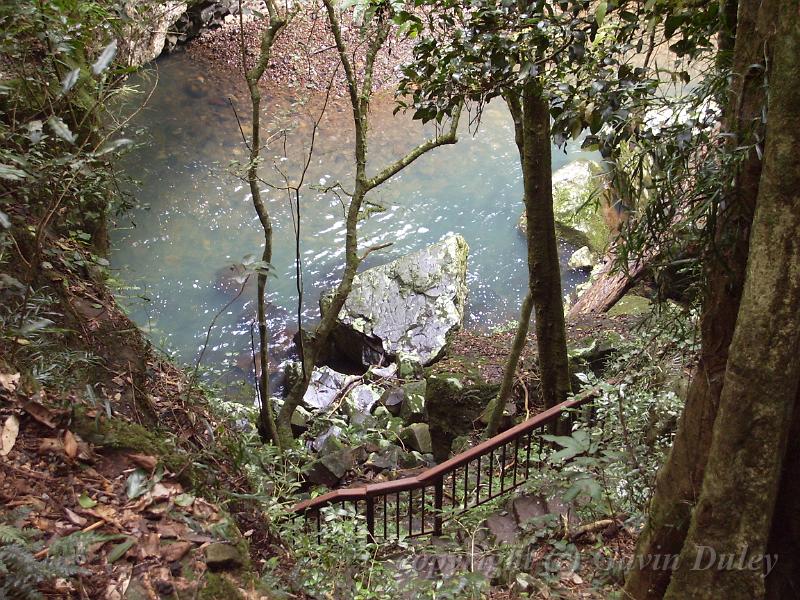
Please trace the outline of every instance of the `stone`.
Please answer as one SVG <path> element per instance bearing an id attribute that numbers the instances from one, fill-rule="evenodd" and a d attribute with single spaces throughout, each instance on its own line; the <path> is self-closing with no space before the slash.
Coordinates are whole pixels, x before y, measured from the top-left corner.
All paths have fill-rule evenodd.
<path id="1" fill-rule="evenodd" d="M 358 379 L 356 376 L 345 375 L 334 370 L 326 366 L 316 368 L 312 374 L 311 381 L 303 399 L 303 403 L 311 410 L 323 410 L 328 408 L 340 395 L 346 386 Z"/>
<path id="2" fill-rule="evenodd" d="M 346 399 L 351 408 L 351 412 L 355 412 L 363 414 L 369 414 L 374 406 L 381 399 L 381 394 L 377 388 L 369 384 L 363 384 L 355 387 L 347 394 Z"/>
<path id="3" fill-rule="evenodd" d="M 343 448 L 343 449 L 324 454 L 316 460 L 312 462 L 306 474 L 306 479 L 312 483 L 323 485 L 330 487 L 335 486 L 341 479 L 355 464 L 355 455 L 353 450 L 349 448 Z"/>
<path id="4" fill-rule="evenodd" d="M 425 417 L 425 396 L 427 384 L 425 380 L 408 382 L 401 387 L 403 394 L 403 399 L 400 410 L 399 415 L 405 424 L 409 424 L 423 421 Z"/>
<path id="5" fill-rule="evenodd" d="M 394 387 L 386 390 L 381 397 L 380 402 L 393 416 L 399 416 L 405 397 L 405 393 L 402 387 Z"/>
<path id="6" fill-rule="evenodd" d="M 518 531 L 517 524 L 513 517 L 509 515 L 495 514 L 487 518 L 484 523 L 489 532 L 497 543 L 510 543 L 515 541 L 518 536 Z"/>
<path id="7" fill-rule="evenodd" d="M 595 258 L 588 246 L 583 246 L 571 254 L 568 262 L 568 266 L 570 269 L 583 270 L 591 270 L 596 262 Z"/>
<path id="8" fill-rule="evenodd" d="M 405 451 L 397 445 L 392 445 L 384 450 L 371 453 L 364 466 L 382 470 L 395 470 L 399 468 L 410 468 L 418 465 L 417 459 L 410 453 Z"/>
<path id="9" fill-rule="evenodd" d="M 119 59 L 127 66 L 140 66 L 153 60 L 159 56 L 164 48 L 168 32 L 182 15 L 187 11 L 187 2 L 171 0 L 163 2 L 154 2 L 150 0 L 126 0 L 122 6 L 123 18 L 120 22 L 124 23 L 120 36 Z"/>
<path id="10" fill-rule="evenodd" d="M 577 247 L 588 246 L 591 251 L 599 255 L 603 254 L 610 237 L 610 231 L 598 202 L 601 189 L 601 167 L 592 160 L 576 160 L 562 167 L 553 174 L 553 204 L 557 237 Z M 524 211 L 518 225 L 523 234 L 528 227 Z"/>
<path id="11" fill-rule="evenodd" d="M 397 372 L 398 377 L 405 380 L 414 379 L 420 379 L 423 375 L 423 366 L 415 355 L 400 351 L 396 356 Z"/>
<path id="12" fill-rule="evenodd" d="M 214 572 L 240 568 L 244 564 L 244 560 L 240 551 L 237 547 L 226 543 L 217 542 L 219 543 L 213 543 L 206 547 L 205 552 L 205 561 L 209 569 Z"/>
<path id="13" fill-rule="evenodd" d="M 606 313 L 610 316 L 615 316 L 628 315 L 630 316 L 647 314 L 651 312 L 651 301 L 644 297 L 632 294 L 626 294 Z"/>
<path id="14" fill-rule="evenodd" d="M 427 454 L 432 453 L 432 448 L 431 437 L 428 425 L 425 423 L 415 423 L 402 429 L 399 435 L 401 441 L 407 446 L 423 454 Z"/>
<path id="15" fill-rule="evenodd" d="M 315 439 L 310 444 L 312 449 L 318 452 L 324 452 L 323 448 L 329 447 L 325 445 L 336 442 L 341 443 L 338 438 L 342 431 L 340 427 L 333 425 Z"/>
<path id="16" fill-rule="evenodd" d="M 460 436 L 467 436 L 474 431 L 482 413 L 488 404 L 499 392 L 499 384 L 484 384 L 464 385 L 457 374 L 449 373 L 440 373 L 427 378 L 425 401 L 425 420 L 429 424 L 434 458 L 438 463 L 449 457 L 454 440 Z"/>
<path id="17" fill-rule="evenodd" d="M 384 364 L 402 353 L 409 355 L 423 365 L 431 364 L 442 355 L 450 338 L 463 324 L 465 302 L 467 293 L 466 274 L 469 247 L 461 235 L 451 235 L 437 243 L 384 265 L 369 269 L 356 276 L 350 295 L 341 311 L 333 337 L 336 350 L 351 360 L 362 365 Z M 322 314 L 330 303 L 331 291 L 319 300 Z"/>
<path id="18" fill-rule="evenodd" d="M 532 519 L 544 516 L 549 513 L 546 499 L 538 496 L 518 496 L 511 500 L 509 504 L 510 513 L 514 516 L 516 523 L 520 526 L 522 526 Z"/>

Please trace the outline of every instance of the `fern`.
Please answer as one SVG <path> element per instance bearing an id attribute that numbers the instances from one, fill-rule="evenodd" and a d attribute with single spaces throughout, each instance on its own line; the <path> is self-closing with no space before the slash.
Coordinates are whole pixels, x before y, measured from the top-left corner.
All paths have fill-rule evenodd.
<path id="1" fill-rule="evenodd" d="M 12 526 L 4 524 L 0 524 L 0 543 L 5 544 L 17 544 L 24 545 L 28 541 L 24 535 L 22 530 Z"/>
<path id="2" fill-rule="evenodd" d="M 57 540 L 49 548 L 48 557 L 39 560 L 34 555 L 46 545 L 40 540 L 41 534 L 37 530 L 28 528 L 22 529 L 11 525 L 0 523 L 0 598 L 27 600 L 36 600 L 43 597 L 38 591 L 38 585 L 59 578 L 66 578 L 87 572 L 78 565 L 84 560 L 90 545 L 111 539 L 117 536 L 106 536 L 93 532 L 78 532 Z"/>

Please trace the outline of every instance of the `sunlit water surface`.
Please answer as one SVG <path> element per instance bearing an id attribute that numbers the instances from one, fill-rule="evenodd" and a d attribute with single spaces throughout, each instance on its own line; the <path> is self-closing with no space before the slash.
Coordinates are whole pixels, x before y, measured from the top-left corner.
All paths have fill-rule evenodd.
<path id="1" fill-rule="evenodd" d="M 138 82 L 145 91 L 159 80 L 150 100 L 131 122 L 146 143 L 126 156 L 122 168 L 140 184 L 131 190 L 138 206 L 120 219 L 113 235 L 112 266 L 126 286 L 125 301 L 134 320 L 161 346 L 189 364 L 195 361 L 213 317 L 240 289 L 229 266 L 250 253 L 260 258 L 263 237 L 247 186 L 235 175 L 231 162 L 247 160 L 239 125 L 249 135 L 248 97 L 236 73 L 209 74 L 180 54 L 159 60 Z M 516 319 L 527 277 L 525 241 L 517 226 L 521 211 L 521 176 L 510 116 L 502 103 L 496 102 L 484 110 L 476 130 L 475 120 L 463 119 L 459 143 L 430 152 L 371 194 L 370 199 L 386 208 L 362 224 L 359 233 L 363 247 L 389 242 L 394 245 L 370 256 L 365 267 L 380 264 L 435 242 L 450 231 L 462 234 L 470 245 L 467 327 L 486 329 Z M 333 193 L 320 190 L 339 181 L 345 189 L 352 189 L 353 150 L 351 113 L 346 98 L 331 98 L 315 138 L 314 151 L 301 194 L 301 250 L 304 278 L 304 320 L 317 319 L 319 293 L 335 283 L 343 266 L 344 218 L 342 203 Z M 285 185 L 281 171 L 295 185 L 308 151 L 313 124 L 319 115 L 322 98 L 303 102 L 298 89 L 266 95 L 263 103 L 265 127 L 273 137 L 260 173 L 266 182 L 279 187 Z M 297 329 L 294 228 L 287 193 L 262 185 L 274 222 L 274 278 L 269 283 L 270 323 L 274 338 L 273 358 L 281 359 L 291 352 L 291 337 Z M 203 362 L 232 377 L 250 375 L 251 324 L 255 315 L 255 285 L 251 286 L 217 319 Z M 371 174 L 433 133 L 402 114 L 392 117 L 393 102 L 389 96 L 373 103 L 369 154 Z M 565 294 L 586 278 L 565 266 L 573 248 L 561 243 L 562 276 Z M 581 156 L 576 146 L 566 152 L 553 148 L 553 170 Z"/>

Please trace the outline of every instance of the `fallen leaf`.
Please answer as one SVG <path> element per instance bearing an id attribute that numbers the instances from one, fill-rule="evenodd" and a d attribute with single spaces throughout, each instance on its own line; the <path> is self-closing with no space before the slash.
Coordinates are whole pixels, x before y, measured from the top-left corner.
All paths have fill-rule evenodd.
<path id="1" fill-rule="evenodd" d="M 195 499 L 191 494 L 183 493 L 178 495 L 174 498 L 174 502 L 176 506 L 183 507 L 187 507 L 192 505 Z"/>
<path id="2" fill-rule="evenodd" d="M 148 477 L 148 473 L 141 469 L 137 469 L 127 478 L 126 485 L 126 492 L 129 499 L 134 499 L 146 493 L 149 484 Z"/>
<path id="3" fill-rule="evenodd" d="M 175 523 L 162 523 L 157 524 L 157 530 L 162 538 L 172 538 L 174 539 L 182 537 L 186 531 L 186 527 L 184 525 Z"/>
<path id="4" fill-rule="evenodd" d="M 151 471 L 156 467 L 158 460 L 154 457 L 149 455 L 141 454 L 128 454 L 128 456 L 133 463 L 142 468 Z"/>
<path id="5" fill-rule="evenodd" d="M 0 373 L 0 386 L 8 392 L 12 393 L 17 389 L 20 378 L 20 373 L 10 374 Z"/>
<path id="6" fill-rule="evenodd" d="M 63 452 L 63 444 L 61 439 L 55 438 L 44 438 L 40 441 L 40 445 L 38 449 L 38 453 L 41 454 L 55 453 L 59 454 Z"/>
<path id="7" fill-rule="evenodd" d="M 83 527 L 87 523 L 87 519 L 78 515 L 70 509 L 65 507 L 64 509 L 66 514 L 69 521 L 75 525 Z"/>
<path id="8" fill-rule="evenodd" d="M 156 483 L 153 487 L 151 491 L 151 495 L 154 500 L 162 500 L 170 497 L 172 491 L 168 487 L 161 483 Z"/>
<path id="9" fill-rule="evenodd" d="M 138 546 L 138 554 L 140 559 L 144 559 L 160 555 L 159 547 L 160 543 L 158 533 L 149 533 L 140 538 Z"/>
<path id="10" fill-rule="evenodd" d="M 38 422 L 52 429 L 56 428 L 51 411 L 37 402 L 31 400 L 23 403 L 23 409 Z"/>
<path id="11" fill-rule="evenodd" d="M 63 441 L 64 452 L 70 459 L 74 459 L 78 453 L 78 444 L 76 439 L 74 435 L 67 429 L 64 434 Z"/>
<path id="12" fill-rule="evenodd" d="M 178 542 L 164 546 L 161 553 L 163 561 L 172 562 L 181 560 L 194 545 L 192 542 Z"/>
<path id="13" fill-rule="evenodd" d="M 19 419 L 14 415 L 10 415 L 6 420 L 2 432 L 0 435 L 0 456 L 7 456 L 14 446 L 19 432 Z"/>
<path id="14" fill-rule="evenodd" d="M 87 509 L 95 507 L 97 504 L 97 502 L 89 497 L 85 490 L 78 499 L 79 504 L 82 508 Z"/>

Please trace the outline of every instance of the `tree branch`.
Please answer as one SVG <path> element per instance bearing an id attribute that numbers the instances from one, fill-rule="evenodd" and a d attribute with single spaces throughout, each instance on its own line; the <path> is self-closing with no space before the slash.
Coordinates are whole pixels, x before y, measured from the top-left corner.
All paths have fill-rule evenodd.
<path id="1" fill-rule="evenodd" d="M 394 162 L 386 167 L 373 177 L 365 182 L 365 187 L 367 191 L 371 190 L 380 185 L 429 151 L 439 146 L 453 144 L 457 142 L 457 132 L 461 111 L 463 105 L 458 105 L 454 111 L 450 127 L 448 131 L 417 146 L 402 158 Z"/>

